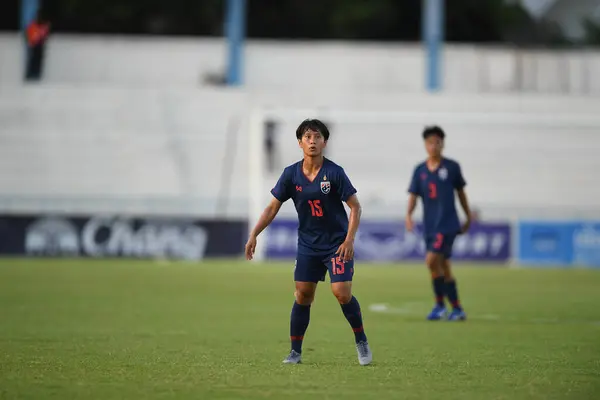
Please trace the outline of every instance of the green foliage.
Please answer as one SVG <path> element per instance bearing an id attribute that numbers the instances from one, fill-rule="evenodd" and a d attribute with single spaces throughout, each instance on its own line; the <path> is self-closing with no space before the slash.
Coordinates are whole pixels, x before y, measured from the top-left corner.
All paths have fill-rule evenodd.
<path id="1" fill-rule="evenodd" d="M 584 40 L 585 44 L 596 46 L 600 46 L 600 22 L 597 21 L 590 18 L 585 18 L 583 24 L 585 32 L 585 38 Z"/>
<path id="2" fill-rule="evenodd" d="M 370 40 L 387 41 L 392 40 L 417 41 L 421 39 L 422 0 L 247 0 L 247 36 L 260 38 Z M 53 22 L 53 31 L 95 33 L 118 33 L 221 36 L 223 32 L 223 22 L 226 0 L 63 0 L 46 3 L 46 13 Z M 445 38 L 452 42 L 510 42 L 523 45 L 569 44 L 555 26 L 533 20 L 519 2 L 507 2 L 503 0 L 445 0 L 446 16 Z M 595 27 L 590 21 L 588 28 L 588 43 L 598 43 Z M 0 19 L 0 28 L 12 26 L 4 14 Z"/>
<path id="3" fill-rule="evenodd" d="M 278 38 L 397 40 L 418 40 L 421 35 L 421 14 L 422 0 L 322 0 L 315 2 L 300 0 L 247 0 L 248 32 L 250 37 Z M 166 2 L 162 0 L 63 0 L 48 7 L 55 31 L 97 32 L 102 33 L 143 33 L 209 35 L 221 35 L 225 0 L 173 0 Z M 469 41 L 500 41 L 500 29 L 497 15 L 502 0 L 462 0 L 458 1 L 447 1 L 447 36 L 450 40 Z"/>
<path id="4" fill-rule="evenodd" d="M 118 33 L 192 34 L 207 35 L 220 34 L 222 29 L 223 9 L 222 0 L 176 0 L 167 2 L 160 0 L 130 0 L 126 1 L 110 0 L 62 0 L 47 7 L 47 13 L 53 21 L 55 30 L 85 32 Z"/>
<path id="5" fill-rule="evenodd" d="M 524 9 L 520 3 L 503 6 L 500 15 L 504 41 L 513 43 L 519 46 L 534 47 L 557 47 L 569 45 L 569 41 L 565 38 L 560 28 L 557 24 L 543 20 L 536 20 Z"/>
<path id="6" fill-rule="evenodd" d="M 497 42 L 501 41 L 502 35 L 502 12 L 504 5 L 504 0 L 469 0 L 451 1 L 446 1 L 447 5 L 447 27 L 448 25 L 447 38 L 449 41 L 472 42 Z"/>

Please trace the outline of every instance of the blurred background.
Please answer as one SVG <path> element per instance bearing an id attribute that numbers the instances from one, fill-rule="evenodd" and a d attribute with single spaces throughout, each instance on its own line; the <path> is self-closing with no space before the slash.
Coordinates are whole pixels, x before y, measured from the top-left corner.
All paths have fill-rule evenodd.
<path id="1" fill-rule="evenodd" d="M 440 124 L 447 132 L 446 155 L 461 162 L 478 223 L 456 243 L 456 259 L 522 265 L 600 265 L 600 185 L 596 184 L 600 163 L 600 0 L 372 0 L 324 0 L 317 2 L 286 0 L 118 1 L 114 0 L 4 1 L 0 15 L 0 253 L 10 255 L 161 258 L 194 260 L 241 256 L 247 232 L 269 199 L 269 191 L 284 167 L 302 157 L 293 133 L 303 118 L 323 118 L 333 133 L 326 155 L 343 166 L 358 189 L 365 213 L 356 246 L 359 259 L 394 262 L 421 259 L 424 250 L 418 236 L 405 234 L 402 224 L 406 203 L 406 190 L 413 167 L 425 157 L 420 135 L 424 125 Z M 288 204 L 260 242 L 259 258 L 294 258 L 296 219 L 292 204 Z"/>

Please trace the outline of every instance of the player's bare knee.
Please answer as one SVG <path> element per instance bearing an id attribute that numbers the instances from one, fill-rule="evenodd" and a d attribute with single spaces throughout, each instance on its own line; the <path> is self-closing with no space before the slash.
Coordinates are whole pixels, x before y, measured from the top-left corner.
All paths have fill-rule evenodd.
<path id="1" fill-rule="evenodd" d="M 295 298 L 297 303 L 301 305 L 310 305 L 314 301 L 314 297 L 315 293 L 311 290 L 302 288 L 304 289 L 296 289 L 295 294 Z"/>
<path id="2" fill-rule="evenodd" d="M 426 257 L 426 263 L 432 274 L 432 275 L 439 276 L 443 276 L 443 272 L 442 263 L 439 255 L 434 253 L 428 253 Z"/>
<path id="3" fill-rule="evenodd" d="M 441 272 L 441 267 L 440 267 L 438 262 L 434 260 L 430 261 L 428 261 L 427 264 L 428 268 L 433 272 Z"/>
<path id="4" fill-rule="evenodd" d="M 442 270 L 444 278 L 446 282 L 450 282 L 454 280 L 449 260 L 448 259 L 444 259 L 442 263 Z"/>
<path id="5" fill-rule="evenodd" d="M 445 281 L 448 282 L 454 281 L 454 277 L 451 271 L 451 270 L 444 268 L 443 271 L 443 276 Z"/>
<path id="6" fill-rule="evenodd" d="M 430 269 L 438 268 L 437 267 L 439 263 L 437 256 L 435 253 L 428 252 L 426 256 L 425 262 Z"/>
<path id="7" fill-rule="evenodd" d="M 350 302 L 352 298 L 352 295 L 353 294 L 344 292 L 345 293 L 334 293 L 335 296 L 340 304 L 346 304 Z"/>
<path id="8" fill-rule="evenodd" d="M 314 300 L 316 289 L 316 283 L 308 282 L 296 282 L 294 295 L 298 304 L 303 305 L 310 305 Z"/>
<path id="9" fill-rule="evenodd" d="M 340 304 L 346 304 L 350 302 L 352 298 L 352 293 L 350 285 L 334 285 L 336 286 L 332 286 L 332 292 Z"/>

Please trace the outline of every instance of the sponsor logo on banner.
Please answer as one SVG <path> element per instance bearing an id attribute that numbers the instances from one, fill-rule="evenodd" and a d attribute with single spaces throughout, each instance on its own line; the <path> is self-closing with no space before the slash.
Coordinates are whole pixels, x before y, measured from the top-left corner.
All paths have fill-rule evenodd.
<path id="1" fill-rule="evenodd" d="M 600 266 L 600 225 L 586 224 L 574 230 L 572 238 L 573 244 L 573 262 L 578 265 L 593 266 Z"/>
<path id="2" fill-rule="evenodd" d="M 267 230 L 266 247 L 266 254 L 267 258 L 292 258 L 296 257 L 297 245 L 298 238 L 297 235 L 298 224 L 296 221 L 288 220 L 274 220 Z"/>
<path id="3" fill-rule="evenodd" d="M 425 255 L 425 245 L 422 235 L 422 225 L 417 224 L 413 233 L 406 232 L 401 223 L 387 222 L 362 221 L 355 242 L 356 257 L 360 260 L 389 262 L 407 260 L 421 260 Z M 511 237 L 509 224 L 474 224 L 468 233 L 457 237 L 453 249 L 453 258 L 460 260 L 471 260 L 504 262 L 510 258 L 510 249 Z M 268 229 L 267 234 L 266 255 L 270 258 L 292 258 L 296 255 L 297 241 L 297 221 L 289 220 L 275 220 Z"/>
<path id="4" fill-rule="evenodd" d="M 568 266 L 572 265 L 589 266 L 600 266 L 600 223 L 596 222 L 528 221 L 519 222 L 519 262 L 532 265 L 559 265 Z"/>
<path id="5" fill-rule="evenodd" d="M 185 260 L 200 260 L 206 257 L 237 256 L 243 254 L 244 241 L 247 235 L 247 223 L 242 221 L 201 220 L 181 218 L 94 217 L 42 216 L 11 216 L 0 216 L 0 254 L 42 256 L 120 257 L 137 258 L 161 258 Z"/>
<path id="6" fill-rule="evenodd" d="M 80 254 L 80 246 L 78 230 L 76 226 L 66 219 L 62 218 L 43 218 L 36 221 L 27 228 L 25 235 L 25 250 L 27 254 L 36 255 L 58 256 L 65 255 L 75 256 Z"/>
<path id="7" fill-rule="evenodd" d="M 407 232 L 399 230 L 398 226 L 385 223 L 370 225 L 372 224 L 368 224 L 360 229 L 355 240 L 355 251 L 358 258 L 366 260 L 379 261 L 389 261 L 409 258 L 416 253 L 425 253 L 425 245 L 420 234 L 413 232 Z"/>
<path id="8" fill-rule="evenodd" d="M 144 258 L 173 258 L 187 260 L 200 260 L 204 256 L 208 238 L 208 234 L 203 227 L 184 222 L 178 223 L 174 221 L 145 221 L 136 227 L 132 220 L 119 218 L 93 218 L 87 222 L 83 228 L 81 236 L 82 245 L 87 255 L 96 257 L 126 256 Z"/>

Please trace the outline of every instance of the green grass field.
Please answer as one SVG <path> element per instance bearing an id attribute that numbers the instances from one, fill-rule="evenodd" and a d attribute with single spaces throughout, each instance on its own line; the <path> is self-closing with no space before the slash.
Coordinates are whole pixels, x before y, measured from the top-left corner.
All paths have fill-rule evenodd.
<path id="1" fill-rule="evenodd" d="M 319 288 L 305 342 L 304 365 L 281 365 L 281 361 L 288 352 L 289 314 L 293 299 L 292 264 L 258 264 L 235 261 L 206 262 L 201 264 L 73 260 L 1 260 L 0 271 L 0 398 L 5 399 L 308 399 L 596 399 L 600 398 L 600 271 L 458 267 L 456 271 L 463 302 L 471 318 L 465 323 L 428 322 L 423 319 L 431 305 L 430 282 L 423 266 L 359 266 L 355 278 L 355 294 L 362 304 L 366 330 L 375 356 L 373 366 L 358 366 L 351 331 L 326 283 Z"/>

